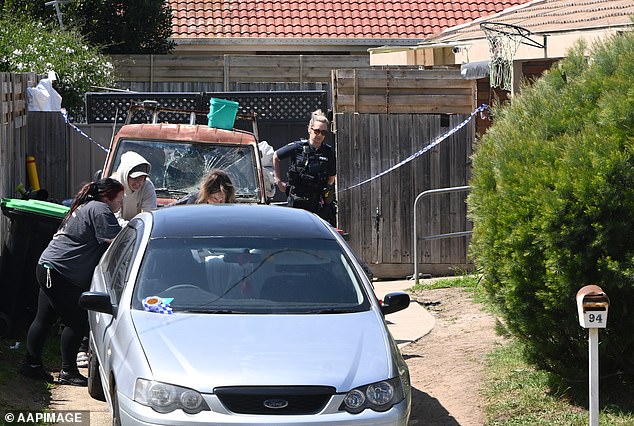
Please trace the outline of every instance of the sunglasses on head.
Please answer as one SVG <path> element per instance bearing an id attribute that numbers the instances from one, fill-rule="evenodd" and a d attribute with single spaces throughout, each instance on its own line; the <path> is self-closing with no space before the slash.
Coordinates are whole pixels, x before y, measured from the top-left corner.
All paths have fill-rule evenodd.
<path id="1" fill-rule="evenodd" d="M 312 128 L 311 129 L 316 135 L 320 135 L 325 136 L 328 134 L 328 130 L 324 130 Z"/>

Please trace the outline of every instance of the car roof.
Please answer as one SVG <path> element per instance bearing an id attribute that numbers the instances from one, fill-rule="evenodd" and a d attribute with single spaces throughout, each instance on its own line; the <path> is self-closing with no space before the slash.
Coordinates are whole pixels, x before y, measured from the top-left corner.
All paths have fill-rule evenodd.
<path id="1" fill-rule="evenodd" d="M 153 220 L 153 225 L 150 238 L 212 236 L 244 237 L 295 238 L 305 238 L 334 239 L 330 226 L 313 214 L 301 209 L 267 205 L 245 204 L 200 204 L 198 205 L 181 205 L 161 208 L 152 212 Z"/>
<path id="2" fill-rule="evenodd" d="M 137 139 L 142 139 L 182 141 L 187 141 L 209 143 L 256 144 L 255 138 L 252 133 L 236 130 L 227 130 L 200 125 L 186 125 L 166 123 L 158 124 L 129 124 L 122 127 L 117 134 L 117 140 L 124 138 Z"/>

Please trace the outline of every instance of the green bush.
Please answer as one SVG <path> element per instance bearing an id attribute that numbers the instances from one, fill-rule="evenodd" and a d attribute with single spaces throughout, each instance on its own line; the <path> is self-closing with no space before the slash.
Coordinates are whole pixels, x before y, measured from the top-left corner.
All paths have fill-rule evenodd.
<path id="1" fill-rule="evenodd" d="M 625 33 L 593 46 L 588 60 L 581 43 L 531 87 L 525 87 L 509 106 L 493 108 L 494 124 L 476 146 L 473 162 L 472 191 L 468 199 L 469 213 L 474 225 L 471 255 L 484 274 L 484 285 L 489 295 L 501 309 L 510 331 L 525 341 L 529 358 L 540 367 L 574 380 L 587 377 L 587 332 L 579 326 L 574 298 L 579 288 L 591 283 L 600 285 L 611 299 L 607 329 L 600 332 L 600 371 L 602 375 L 634 375 L 634 117 L 634 33 Z"/>
<path id="2" fill-rule="evenodd" d="M 86 44 L 77 33 L 70 31 L 62 31 L 55 27 L 45 25 L 32 19 L 19 18 L 15 15 L 5 14 L 0 20 L 0 72 L 33 72 L 45 74 L 52 70 L 57 73 L 59 79 L 54 82 L 54 87 L 62 97 L 62 106 L 72 111 L 78 111 L 83 105 L 84 94 L 92 90 L 92 86 L 113 86 L 115 81 L 114 68 L 110 61 L 96 49 Z"/>

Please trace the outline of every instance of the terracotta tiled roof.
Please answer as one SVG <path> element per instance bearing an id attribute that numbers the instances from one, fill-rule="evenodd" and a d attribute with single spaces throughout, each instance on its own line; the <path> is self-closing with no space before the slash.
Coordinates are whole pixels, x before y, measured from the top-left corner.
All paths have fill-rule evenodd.
<path id="1" fill-rule="evenodd" d="M 504 11 L 500 13 L 452 28 L 445 29 L 444 31 L 429 38 L 429 42 L 455 42 L 483 38 L 484 34 L 479 26 L 482 21 L 491 21 L 520 26 L 534 34 L 552 34 L 566 32 L 599 29 L 626 27 L 632 27 L 630 16 L 634 15 L 634 0 L 537 0 Z"/>
<path id="2" fill-rule="evenodd" d="M 514 5 L 525 3 L 529 0 L 324 0 L 320 1 L 310 0 L 167 0 L 173 10 L 173 39 L 235 38 L 319 38 L 390 39 L 423 38 L 446 28 L 464 23 L 497 12 Z"/>

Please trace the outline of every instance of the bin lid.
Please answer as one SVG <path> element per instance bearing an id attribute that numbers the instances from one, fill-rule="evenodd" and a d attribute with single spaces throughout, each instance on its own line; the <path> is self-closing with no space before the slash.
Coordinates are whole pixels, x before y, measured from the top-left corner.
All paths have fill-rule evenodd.
<path id="1" fill-rule="evenodd" d="M 59 204 L 38 200 L 31 200 L 13 199 L 3 198 L 0 203 L 2 207 L 11 208 L 15 210 L 30 212 L 59 218 L 63 218 L 70 209 L 69 207 Z"/>

